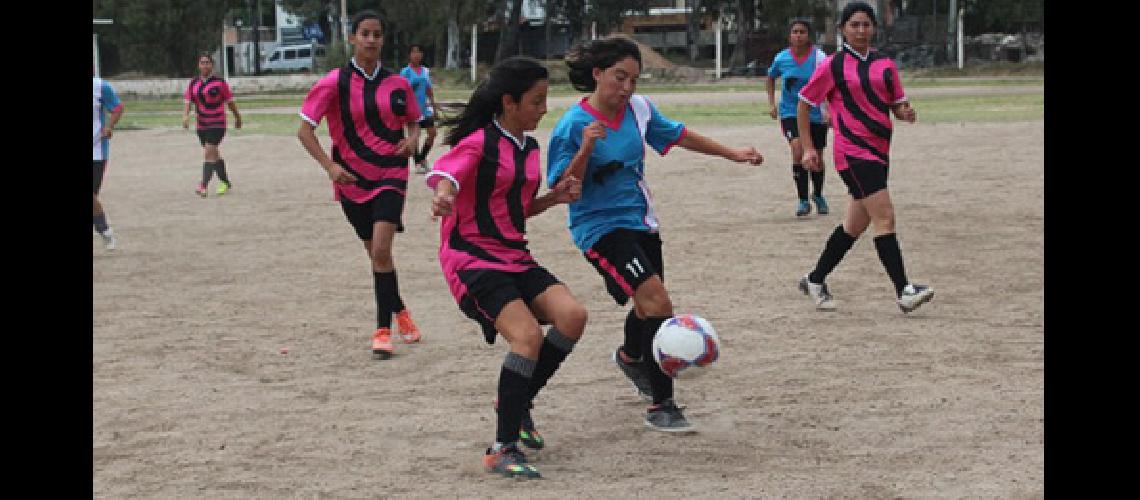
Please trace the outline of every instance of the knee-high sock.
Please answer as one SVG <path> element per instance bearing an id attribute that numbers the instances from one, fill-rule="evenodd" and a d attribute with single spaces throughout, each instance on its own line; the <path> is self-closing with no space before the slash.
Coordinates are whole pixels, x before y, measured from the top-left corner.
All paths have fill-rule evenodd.
<path id="1" fill-rule="evenodd" d="M 406 309 L 406 307 L 402 299 L 399 291 L 398 276 L 395 270 L 392 271 L 393 292 L 392 313 L 398 313 Z"/>
<path id="2" fill-rule="evenodd" d="M 425 142 L 422 147 L 422 150 L 418 153 L 417 163 L 421 163 L 424 162 L 429 153 L 432 146 L 432 142 Z"/>
<path id="3" fill-rule="evenodd" d="M 528 401 L 532 400 L 545 385 L 572 351 L 577 341 L 564 335 L 554 327 L 550 327 L 541 347 L 538 359 L 531 380 L 528 395 Z"/>
<path id="4" fill-rule="evenodd" d="M 642 337 L 643 361 L 642 366 L 649 379 L 652 391 L 653 404 L 658 404 L 673 397 L 673 380 L 661 370 L 652 353 L 652 343 L 656 333 L 660 326 L 668 317 L 651 317 L 646 318 L 643 324 Z"/>
<path id="5" fill-rule="evenodd" d="M 374 289 L 377 308 L 377 328 L 390 328 L 394 309 L 396 293 L 396 281 L 394 272 L 381 273 L 379 272 L 374 272 Z"/>
<path id="6" fill-rule="evenodd" d="M 793 176 L 796 186 L 798 199 L 807 201 L 808 197 L 808 171 L 804 168 L 802 164 L 793 164 L 792 168 Z"/>
<path id="7" fill-rule="evenodd" d="M 106 220 L 105 212 L 98 215 L 93 216 L 93 227 L 98 233 L 103 234 L 109 227 L 109 226 Z"/>
<path id="8" fill-rule="evenodd" d="M 224 159 L 219 158 L 215 163 L 217 174 L 219 179 L 227 184 L 230 184 L 225 165 Z"/>
<path id="9" fill-rule="evenodd" d="M 810 172 L 810 176 L 812 181 L 813 189 L 813 195 L 818 197 L 822 196 L 822 189 L 825 177 L 823 169 L 819 171 L 814 171 Z"/>
<path id="10" fill-rule="evenodd" d="M 499 379 L 497 413 L 496 442 L 506 444 L 516 442 L 518 438 L 523 416 L 529 403 L 528 391 L 536 365 L 536 360 L 528 359 L 517 353 L 509 352 L 504 360 Z"/>
<path id="11" fill-rule="evenodd" d="M 640 359 L 643 355 L 641 339 L 644 320 L 637 318 L 635 312 L 635 308 L 631 308 L 627 316 L 624 327 L 624 343 L 621 348 L 625 354 L 634 360 Z"/>
<path id="12" fill-rule="evenodd" d="M 908 283 L 905 271 L 904 262 L 895 232 L 875 237 L 874 241 L 877 252 L 881 262 L 886 270 L 895 287 L 896 292 L 896 296 L 901 296 L 902 291 Z"/>
<path id="13" fill-rule="evenodd" d="M 216 162 L 203 162 L 203 167 L 202 180 L 201 184 L 204 186 L 208 184 L 212 178 L 215 168 Z"/>
<path id="14" fill-rule="evenodd" d="M 838 264 L 857 239 L 851 236 L 846 233 L 842 225 L 838 225 L 829 238 L 823 251 L 820 256 L 815 269 L 809 275 L 809 280 L 813 283 L 823 283 L 827 276 Z"/>

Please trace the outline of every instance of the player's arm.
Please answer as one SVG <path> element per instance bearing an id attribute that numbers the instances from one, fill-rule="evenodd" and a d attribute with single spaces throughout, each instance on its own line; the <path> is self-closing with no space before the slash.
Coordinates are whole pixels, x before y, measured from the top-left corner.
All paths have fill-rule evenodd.
<path id="1" fill-rule="evenodd" d="M 121 103 L 114 107 L 109 114 L 109 121 L 103 126 L 102 135 L 105 138 L 110 138 L 113 134 L 113 130 L 123 113 L 124 107 Z"/>
<path id="2" fill-rule="evenodd" d="M 418 122 L 409 122 L 405 125 L 406 137 L 397 144 L 398 149 L 396 154 L 402 156 L 412 156 L 414 145 L 419 144 L 420 127 Z"/>
<path id="3" fill-rule="evenodd" d="M 182 128 L 188 128 L 189 124 L 189 115 L 191 107 L 191 102 L 187 100 L 184 103 L 182 114 Z"/>
<path id="4" fill-rule="evenodd" d="M 335 183 L 348 184 L 354 183 L 357 179 L 352 174 L 346 171 L 339 165 L 333 161 L 329 157 L 323 150 L 315 133 L 316 126 L 303 119 L 296 135 L 305 149 L 310 155 L 326 172 L 331 180 Z"/>
<path id="5" fill-rule="evenodd" d="M 571 175 L 563 175 L 554 188 L 543 195 L 538 197 L 532 202 L 526 215 L 528 218 L 540 214 L 552 206 L 562 203 L 570 203 L 575 201 L 580 197 L 581 191 L 581 182 L 578 178 Z"/>
<path id="6" fill-rule="evenodd" d="M 767 76 L 767 90 L 769 109 L 769 115 L 773 120 L 778 118 L 775 100 L 775 93 L 776 79 L 771 76 Z"/>
<path id="7" fill-rule="evenodd" d="M 730 148 L 708 137 L 704 136 L 686 128 L 683 135 L 677 145 L 689 150 L 715 156 L 719 156 L 737 162 L 747 162 L 757 165 L 763 163 L 763 157 L 754 147 Z"/>
<path id="8" fill-rule="evenodd" d="M 428 98 L 431 107 L 434 111 L 436 115 L 439 115 L 442 119 L 442 113 L 434 98 L 433 88 L 430 85 L 426 90 L 426 94 Z"/>
<path id="9" fill-rule="evenodd" d="M 565 180 L 569 177 L 573 177 L 577 179 L 582 179 L 588 166 L 589 160 L 595 146 L 596 140 L 605 138 L 606 134 L 605 125 L 599 121 L 595 121 L 583 128 L 582 133 L 581 145 L 562 174 L 559 181 Z"/>
<path id="10" fill-rule="evenodd" d="M 806 101 L 801 98 L 797 105 L 797 127 L 799 131 L 799 139 L 801 142 L 803 152 L 802 163 L 805 168 L 812 171 L 820 171 L 822 167 L 821 162 L 810 132 L 810 115 L 811 105 Z"/>
<path id="11" fill-rule="evenodd" d="M 233 114 L 235 118 L 235 128 L 240 129 L 242 126 L 242 118 L 235 101 L 231 100 L 226 103 Z"/>
<path id="12" fill-rule="evenodd" d="M 450 214 L 454 207 L 454 201 L 457 190 L 456 186 L 452 180 L 445 177 L 441 177 L 436 184 L 434 190 L 434 195 L 431 207 L 431 212 L 433 216 L 446 216 Z"/>

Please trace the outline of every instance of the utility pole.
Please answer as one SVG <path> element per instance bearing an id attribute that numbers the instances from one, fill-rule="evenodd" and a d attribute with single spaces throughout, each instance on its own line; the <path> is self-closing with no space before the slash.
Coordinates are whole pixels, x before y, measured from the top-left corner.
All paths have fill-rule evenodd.
<path id="1" fill-rule="evenodd" d="M 347 13 L 346 0 L 341 0 L 340 4 L 341 6 L 341 30 L 343 38 L 345 53 L 351 55 L 352 52 L 349 46 L 349 20 Z"/>
<path id="2" fill-rule="evenodd" d="M 254 75 L 256 76 L 260 75 L 260 61 L 261 55 L 259 42 L 260 20 L 260 0 L 253 0 L 254 5 L 253 14 L 253 24 L 252 22 L 253 36 L 254 64 Z"/>
<path id="3" fill-rule="evenodd" d="M 94 76 L 98 77 L 101 76 L 101 67 L 99 58 L 98 39 L 97 33 L 93 32 L 93 62 Z M 108 25 L 113 24 L 113 19 L 93 19 L 93 25 Z"/>

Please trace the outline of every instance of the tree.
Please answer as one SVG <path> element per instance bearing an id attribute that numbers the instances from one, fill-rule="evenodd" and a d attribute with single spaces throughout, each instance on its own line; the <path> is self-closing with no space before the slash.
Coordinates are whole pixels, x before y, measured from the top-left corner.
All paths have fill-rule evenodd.
<path id="1" fill-rule="evenodd" d="M 501 0 L 504 7 L 509 7 L 509 13 L 506 18 L 500 29 L 500 39 L 494 60 L 496 63 L 506 58 L 518 53 L 517 43 L 523 0 Z"/>
<path id="2" fill-rule="evenodd" d="M 122 71 L 136 71 L 173 77 L 187 77 L 196 73 L 197 53 L 212 52 L 221 48 L 223 18 L 228 9 L 236 7 L 245 2 L 234 0 L 93 0 L 93 17 L 114 19 L 113 28 L 100 30 L 100 42 L 112 48 L 119 55 L 120 68 L 107 68 Z"/>

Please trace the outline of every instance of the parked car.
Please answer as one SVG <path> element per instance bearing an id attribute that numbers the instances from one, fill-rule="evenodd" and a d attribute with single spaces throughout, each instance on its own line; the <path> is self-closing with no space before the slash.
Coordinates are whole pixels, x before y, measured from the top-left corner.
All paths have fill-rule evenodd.
<path id="1" fill-rule="evenodd" d="M 314 66 L 314 57 L 323 57 L 325 53 L 325 47 L 320 45 L 301 44 L 303 45 L 284 45 L 276 47 L 262 63 L 262 69 L 267 72 L 280 72 L 297 71 L 306 72 L 311 71 Z"/>

